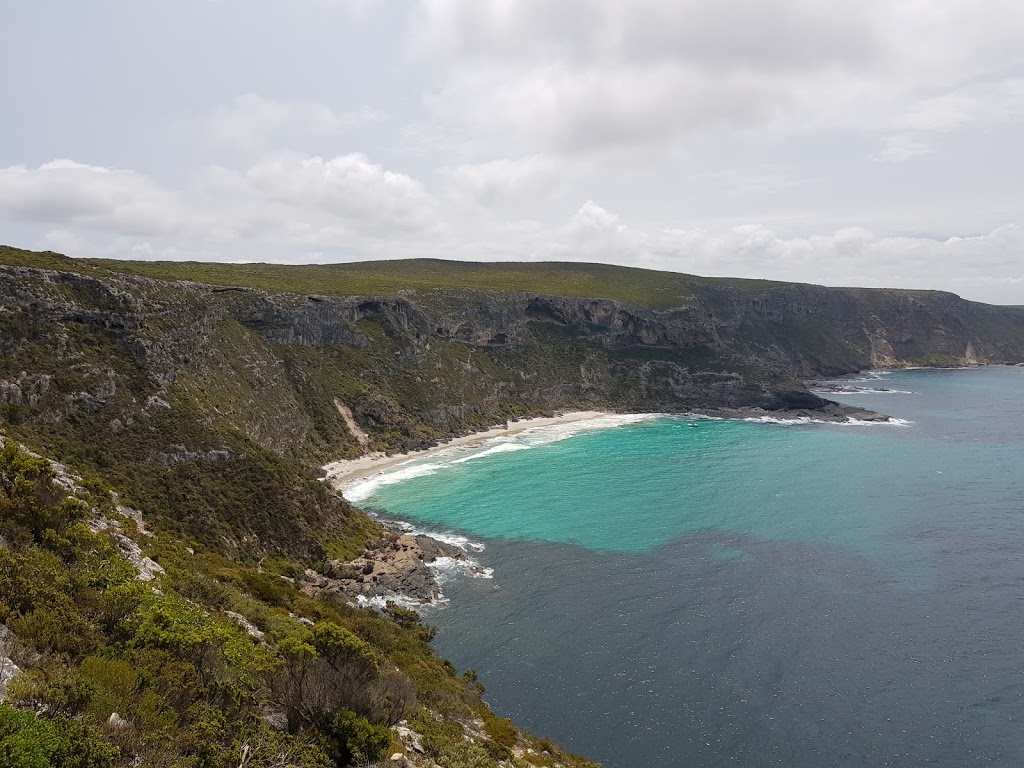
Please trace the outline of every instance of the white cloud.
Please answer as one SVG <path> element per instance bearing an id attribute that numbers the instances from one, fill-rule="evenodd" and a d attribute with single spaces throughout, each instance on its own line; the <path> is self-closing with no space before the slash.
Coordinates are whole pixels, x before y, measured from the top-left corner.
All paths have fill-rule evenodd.
<path id="1" fill-rule="evenodd" d="M 404 236 L 429 239 L 438 228 L 435 201 L 419 182 L 406 175 L 390 171 L 357 154 L 328 159 L 283 155 L 255 164 L 243 173 L 222 168 L 208 168 L 182 190 L 170 189 L 139 173 L 58 161 L 31 170 L 20 165 L 0 170 L 0 216 L 13 220 L 27 216 L 55 227 L 102 232 L 115 238 L 165 236 L 181 239 L 183 247 L 228 249 L 254 246 L 286 253 L 311 246 L 376 252 Z"/>
<path id="2" fill-rule="evenodd" d="M 299 149 L 299 144 L 325 137 L 337 136 L 360 124 L 381 122 L 387 120 L 385 112 L 366 106 L 342 113 L 316 101 L 295 101 L 270 99 L 253 92 L 237 96 L 225 104 L 219 105 L 207 114 L 174 121 L 174 130 L 188 132 L 220 148 L 252 153 L 263 152 L 284 147 Z"/>
<path id="3" fill-rule="evenodd" d="M 315 209 L 334 218 L 348 222 L 352 228 L 365 234 L 385 236 L 390 232 L 428 229 L 436 218 L 433 200 L 420 183 L 407 175 L 387 170 L 371 162 L 362 154 L 352 154 L 327 160 L 319 157 L 303 158 L 288 156 L 259 163 L 248 170 L 240 180 L 248 193 L 261 200 L 309 209 Z"/>
<path id="4" fill-rule="evenodd" d="M 970 289 L 976 297 L 1023 304 L 1019 291 L 1024 272 L 1024 228 L 1011 224 L 981 235 L 945 238 L 879 236 L 859 226 L 807 237 L 784 237 L 762 224 L 707 228 L 636 226 L 591 200 L 562 222 L 506 221 L 495 215 L 478 217 L 476 200 L 442 206 L 423 184 L 407 175 L 390 171 L 358 154 L 326 159 L 283 155 L 256 164 L 243 172 L 211 167 L 182 190 L 169 189 L 137 173 L 60 161 L 31 170 L 20 166 L 0 170 L 0 216 L 15 218 L 30 214 L 50 228 L 45 242 L 52 247 L 74 247 L 80 255 L 116 255 L 133 258 L 312 261 L 428 256 L 486 259 L 597 261 L 708 275 L 742 276 L 847 285 Z M 486 188 L 492 176 L 504 182 L 526 171 L 515 163 L 462 170 Z"/>
<path id="5" fill-rule="evenodd" d="M 31 169 L 21 165 L 0 169 L 0 210 L 12 218 L 23 217 L 48 223 L 56 223 L 87 228 L 105 228 L 131 234 L 144 235 L 169 233 L 167 211 L 178 207 L 176 196 L 160 187 L 145 176 L 130 170 L 118 170 L 83 164 L 68 160 L 56 160 Z"/>
<path id="6" fill-rule="evenodd" d="M 883 237 L 859 227 L 842 228 L 830 234 L 785 238 L 764 225 L 750 224 L 715 230 L 674 228 L 649 230 L 633 227 L 590 200 L 562 226 L 552 231 L 535 231 L 526 235 L 533 259 L 609 262 L 713 276 L 741 276 L 849 286 L 927 288 L 957 290 L 966 286 L 975 289 L 974 296 L 1009 303 L 1024 303 L 1019 287 L 1024 276 L 1024 227 L 1006 225 L 983 235 L 937 239 L 922 237 Z"/>
<path id="7" fill-rule="evenodd" d="M 860 131 L 870 135 L 890 131 L 909 132 L 895 123 L 914 123 L 915 114 L 903 112 L 906 104 L 917 104 L 918 119 L 928 120 L 928 111 L 946 111 L 943 131 L 990 115 L 1001 108 L 998 100 L 972 99 L 982 110 L 961 109 L 945 92 L 982 77 L 992 78 L 995 91 L 1015 88 L 1001 82 L 1024 62 L 1018 40 L 1024 25 L 1024 5 L 1006 0 L 839 0 L 827 4 L 810 0 L 728 0 L 712 4 L 695 0 L 640 0 L 626 4 L 596 0 L 517 0 L 422 0 L 424 19 L 421 47 L 446 64 L 446 79 L 431 101 L 438 114 L 463 121 L 476 134 L 490 139 L 498 152 L 576 152 L 626 146 L 663 146 L 724 130 L 759 137 L 799 134 L 823 129 Z M 923 141 L 904 136 L 889 139 L 880 154 L 890 160 L 923 152 Z"/>
<path id="8" fill-rule="evenodd" d="M 990 125 L 1019 122 L 1024 118 L 1024 78 L 1014 77 L 995 82 L 972 83 L 939 96 L 922 99 L 894 117 L 889 134 L 883 138 L 882 149 L 873 157 L 881 161 L 898 162 L 933 153 L 933 141 L 942 135 L 951 133 L 971 124 Z"/>
<path id="9" fill-rule="evenodd" d="M 457 198 L 466 198 L 486 206 L 527 195 L 550 191 L 557 182 L 558 169 L 551 159 L 541 155 L 532 155 L 515 159 L 503 158 L 481 163 L 459 165 L 446 173 L 450 190 Z"/>
<path id="10" fill-rule="evenodd" d="M 1024 172 L 1017 133 L 1024 118 L 1024 4 L 1010 0 L 423 0 L 401 5 L 370 0 L 305 0 L 298 14 L 278 6 L 240 17 L 221 2 L 184 7 L 173 14 L 132 6 L 141 34 L 127 39 L 87 15 L 30 74 L 10 81 L 5 103 L 11 112 L 38 117 L 11 124 L 0 149 L 0 213 L 8 239 L 80 254 L 299 262 L 423 256 L 480 259 L 588 259 L 702 273 L 860 284 L 960 288 L 1003 301 L 1020 282 L 1020 229 L 998 225 L 1020 220 Z M 14 12 L 25 28 L 46 29 L 49 14 L 29 2 Z M 40 160 L 64 155 L 92 161 L 40 164 Z M 177 23 L 171 38 L 152 32 Z M 19 37 L 11 51 L 30 55 Z M 234 40 L 226 61 L 223 39 Z"/>

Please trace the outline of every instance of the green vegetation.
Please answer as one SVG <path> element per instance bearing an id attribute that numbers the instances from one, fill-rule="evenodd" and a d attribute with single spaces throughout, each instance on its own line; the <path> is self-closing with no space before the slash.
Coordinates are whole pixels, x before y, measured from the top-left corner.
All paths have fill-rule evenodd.
<path id="1" fill-rule="evenodd" d="M 1024 313 L 965 302 L 942 293 L 830 289 L 781 283 L 717 279 L 587 264 L 472 264 L 426 260 L 301 267 L 77 260 L 0 246 L 0 427 L 3 435 L 64 464 L 84 479 L 73 489 L 56 481 L 49 464 L 5 444 L 0 461 L 0 622 L 14 634 L 5 652 L 25 671 L 8 687 L 10 707 L 0 712 L 0 744 L 60 765 L 61 743 L 97 744 L 95 765 L 214 766 L 325 766 L 369 761 L 401 747 L 390 726 L 405 717 L 421 735 L 425 754 L 445 768 L 590 764 L 522 734 L 482 703 L 483 687 L 470 672 L 461 677 L 429 648 L 433 633 L 415 614 L 392 605 L 380 613 L 351 606 L 342 596 L 317 595 L 302 576 L 331 559 L 353 560 L 381 527 L 314 478 L 318 464 L 371 451 L 407 450 L 502 421 L 574 408 L 660 410 L 776 404 L 805 378 L 872 366 L 876 352 L 902 361 L 956 364 L 970 343 L 981 359 L 1024 360 Z M 122 547 L 138 547 L 164 569 L 155 585 L 138 583 Z M 334 300 L 323 296 L 386 296 L 379 300 Z M 109 522 L 103 533 L 88 528 L 99 514 Z M 553 296 L 530 300 L 515 291 Z"/>
<path id="2" fill-rule="evenodd" d="M 561 262 L 511 263 L 456 262 L 437 259 L 419 259 L 323 265 L 230 264 L 191 262 L 163 262 L 108 260 L 73 260 L 50 253 L 38 254 L 0 246 L 0 260 L 9 264 L 56 269 L 121 272 L 166 280 L 186 280 L 214 285 L 253 288 L 276 292 L 337 296 L 391 296 L 403 291 L 487 291 L 528 292 L 551 295 L 611 299 L 630 305 L 660 308 L 677 306 L 690 295 L 693 283 L 733 286 L 757 291 L 788 283 L 734 278 L 711 278 L 610 265 Z"/>
<path id="3" fill-rule="evenodd" d="M 516 743 L 536 743 L 487 709 L 474 676 L 457 679 L 451 665 L 435 657 L 427 642 L 433 635 L 416 614 L 391 605 L 384 614 L 302 594 L 291 576 L 302 573 L 298 564 L 282 557 L 247 566 L 210 550 L 191 551 L 165 531 L 146 538 L 114 510 L 109 494 L 97 482 L 82 482 L 75 492 L 45 459 L 29 455 L 8 439 L 0 450 L 0 621 L 11 633 L 0 649 L 24 670 L 8 684 L 8 702 L 0 705 L 0 765 L 102 768 L 136 765 L 172 768 L 273 768 L 327 768 L 382 759 L 395 747 L 390 727 L 407 718 L 429 730 L 430 753 L 446 764 L 495 768 Z M 135 579 L 136 573 L 104 533 L 95 533 L 85 524 L 99 513 L 111 516 L 122 530 L 135 533 L 165 570 L 158 590 Z M 487 734 L 468 744 L 462 723 L 481 718 Z M 244 616 L 261 634 L 252 637 L 232 616 Z M 565 765 L 592 765 L 575 757 Z"/>
<path id="4" fill-rule="evenodd" d="M 77 271 L 74 266 L 76 262 L 66 256 L 49 251 L 43 252 L 29 251 L 8 246 L 0 245 L 0 262 L 11 266 L 61 270 L 71 269 Z"/>
<path id="5" fill-rule="evenodd" d="M 118 749 L 107 743 L 79 724 L 64 717 L 57 717 L 44 720 L 31 712 L 19 710 L 0 702 L 0 764 L 20 768 L 108 768 L 114 765 L 119 755 Z"/>
<path id="6" fill-rule="evenodd" d="M 232 402 L 252 403 L 259 383 L 244 391 L 227 385 L 237 380 L 232 368 L 209 387 L 218 397 L 203 397 L 194 382 L 196 366 L 186 367 L 173 394 L 162 392 L 141 350 L 150 338 L 127 335 L 104 318 L 92 323 L 60 323 L 22 313 L 0 312 L 0 381 L 21 381 L 27 395 L 16 402 L 0 402 L 0 423 L 6 423 L 7 433 L 122 492 L 124 499 L 179 535 L 195 543 L 248 556 L 277 552 L 298 555 L 313 563 L 327 556 L 354 557 L 378 527 L 312 478 L 307 468 L 257 442 L 247 433 L 245 421 L 229 414 Z M 74 283 L 57 286 L 62 298 L 72 291 L 88 312 L 105 312 L 119 320 L 126 307 L 115 294 Z M 241 347 L 237 334 L 219 346 L 228 355 Z M 156 408 L 145 408 L 148 399 L 162 393 L 172 401 Z M 229 360 L 216 366 L 235 364 L 242 370 L 250 362 Z M 153 336 L 159 337 L 166 329 L 154 328 Z"/>
<path id="7" fill-rule="evenodd" d="M 347 296 L 354 295 L 394 295 L 403 290 L 430 291 L 491 291 L 524 292 L 585 298 L 606 298 L 632 305 L 660 308 L 676 306 L 688 295 L 694 282 L 760 289 L 784 283 L 730 278 L 710 278 L 609 265 L 550 262 L 530 263 L 489 263 L 416 259 L 396 261 L 360 262 L 350 264 L 289 266 L 268 264 L 230 265 L 203 263 L 92 261 L 91 265 L 162 279 L 185 279 L 217 285 L 246 287 L 306 294 Z"/>

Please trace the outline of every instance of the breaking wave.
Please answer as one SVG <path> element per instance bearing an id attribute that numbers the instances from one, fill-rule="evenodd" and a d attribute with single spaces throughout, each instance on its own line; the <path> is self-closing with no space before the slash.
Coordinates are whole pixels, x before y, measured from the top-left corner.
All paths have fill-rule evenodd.
<path id="1" fill-rule="evenodd" d="M 459 446 L 441 450 L 426 457 L 412 457 L 395 468 L 367 477 L 359 479 L 342 486 L 343 495 L 351 502 L 358 503 L 372 497 L 378 488 L 403 482 L 414 478 L 432 475 L 444 468 L 504 453 L 527 450 L 540 446 L 562 441 L 583 434 L 597 430 L 609 429 L 661 418 L 665 414 L 625 414 L 604 416 L 572 422 L 528 428 L 513 435 L 504 435 L 487 439 L 476 445 Z"/>
<path id="2" fill-rule="evenodd" d="M 890 417 L 884 421 L 873 421 L 849 418 L 843 421 L 835 421 L 823 419 L 817 419 L 810 417 L 782 418 L 767 416 L 743 418 L 744 422 L 788 426 L 814 424 L 826 424 L 840 426 L 911 426 L 913 422 L 907 420 Z"/>
<path id="3" fill-rule="evenodd" d="M 851 395 L 874 394 L 917 394 L 916 392 L 905 390 L 890 389 L 878 387 L 844 387 L 840 388 L 820 388 L 811 390 L 814 394 L 823 395 Z"/>

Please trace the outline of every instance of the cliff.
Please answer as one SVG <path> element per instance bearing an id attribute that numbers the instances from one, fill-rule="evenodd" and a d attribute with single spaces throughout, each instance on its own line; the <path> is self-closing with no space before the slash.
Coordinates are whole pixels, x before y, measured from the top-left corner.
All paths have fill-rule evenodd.
<path id="1" fill-rule="evenodd" d="M 103 436 L 111 461 L 120 444 L 148 443 L 147 464 L 162 468 L 234 463 L 237 454 L 311 465 L 372 450 L 405 450 L 514 417 L 573 407 L 674 411 L 708 407 L 821 408 L 826 403 L 805 390 L 804 379 L 882 366 L 1012 363 L 1024 360 L 1024 310 L 973 303 L 942 292 L 826 288 L 806 285 L 711 279 L 598 265 L 483 265 L 417 261 L 307 267 L 89 262 L 8 249 L 0 253 L 0 330 L 5 359 L 0 374 L 0 397 L 9 421 L 56 437 L 85 425 L 91 435 Z M 216 285 L 171 278 L 200 276 Z M 290 291 L 261 288 L 275 281 Z"/>
<path id="2" fill-rule="evenodd" d="M 0 671 L 15 668 L 14 697 L 19 706 L 48 712 L 46 721 L 0 703 L 0 719 L 37 734 L 59 727 L 60 737 L 99 751 L 95 764 L 269 765 L 285 757 L 308 767 L 346 760 L 373 742 L 374 755 L 400 748 L 398 764 L 593 765 L 522 733 L 487 709 L 473 674 L 460 676 L 429 649 L 430 631 L 412 614 L 392 607 L 385 615 L 352 607 L 345 592 L 365 588 L 368 573 L 428 592 L 425 543 L 388 533 L 314 478 L 318 464 L 375 450 L 407 450 L 510 419 L 570 408 L 670 411 L 715 408 L 815 409 L 835 414 L 835 406 L 807 391 L 804 380 L 877 366 L 963 365 L 1024 362 L 1024 309 L 981 305 L 946 293 L 832 288 L 756 281 L 712 279 L 599 265 L 487 265 L 424 261 L 302 267 L 84 261 L 0 247 L 0 433 L 62 463 L 63 490 L 24 484 L 25 473 L 47 478 L 43 465 L 7 447 L 0 503 Z M 356 649 L 343 668 L 366 674 L 346 708 L 303 721 L 292 709 L 291 671 L 323 670 Z M 403 560 L 413 566 L 396 575 L 376 564 Z M 143 589 L 133 582 L 140 562 L 149 580 Z M 51 523 L 37 525 L 42 499 Z"/>

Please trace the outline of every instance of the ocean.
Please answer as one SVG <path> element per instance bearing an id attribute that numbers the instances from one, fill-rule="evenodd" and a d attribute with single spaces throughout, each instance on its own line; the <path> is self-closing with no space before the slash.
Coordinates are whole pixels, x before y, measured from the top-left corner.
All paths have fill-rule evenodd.
<path id="1" fill-rule="evenodd" d="M 485 698 L 500 715 L 614 768 L 753 766 L 925 766 L 1024 766 L 1024 368 L 992 367 L 967 370 L 917 370 L 871 374 L 844 383 L 837 400 L 885 412 L 902 421 L 887 425 L 729 421 L 644 415 L 544 428 L 428 457 L 348 488 L 346 495 L 382 517 L 461 540 L 481 569 L 449 568 L 443 573 L 446 604 L 427 611 L 426 620 L 440 628 L 434 646 L 460 669 L 475 669 L 487 686 Z"/>

